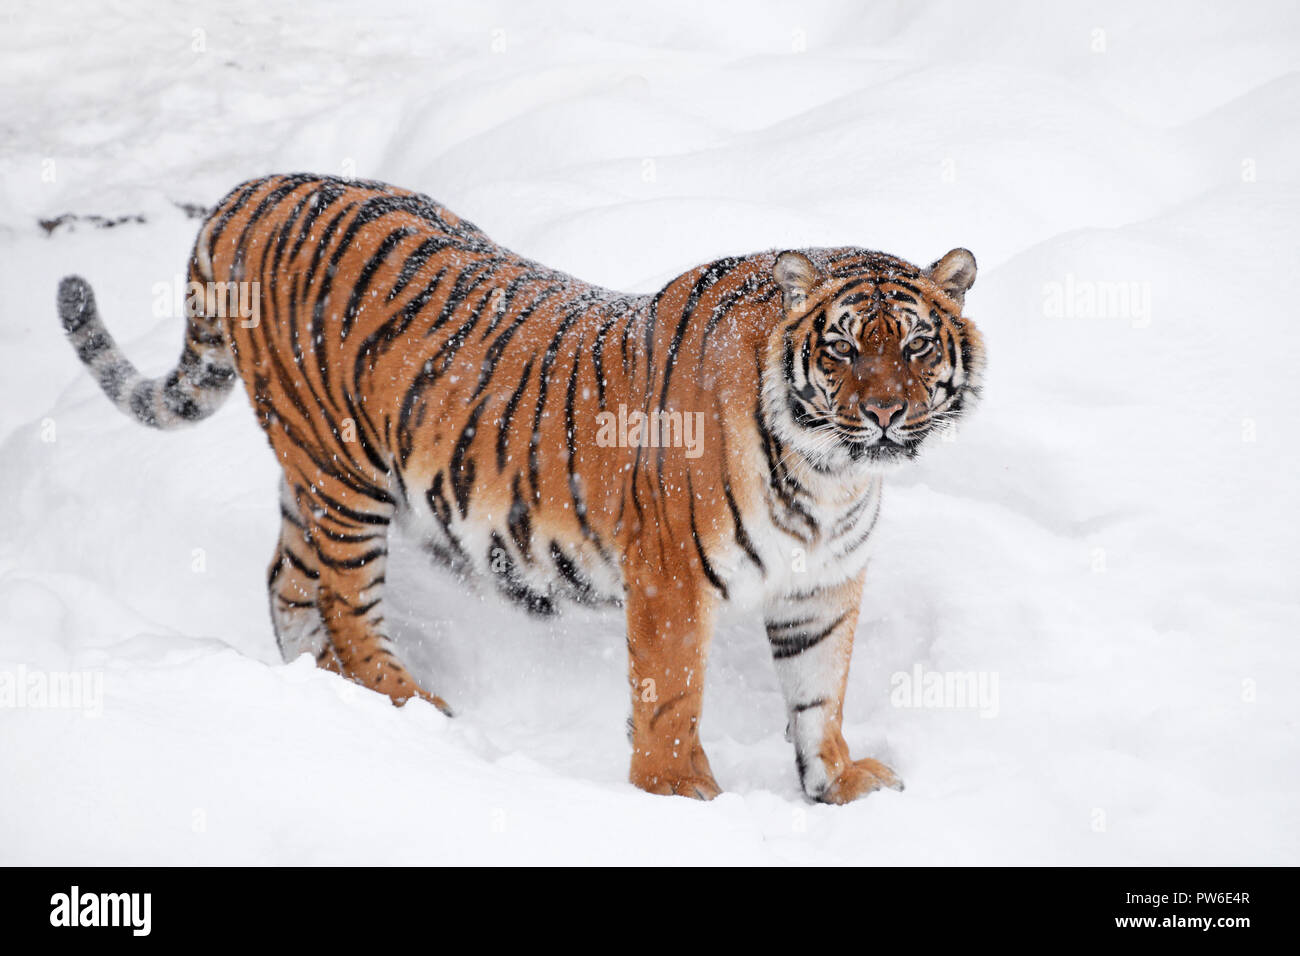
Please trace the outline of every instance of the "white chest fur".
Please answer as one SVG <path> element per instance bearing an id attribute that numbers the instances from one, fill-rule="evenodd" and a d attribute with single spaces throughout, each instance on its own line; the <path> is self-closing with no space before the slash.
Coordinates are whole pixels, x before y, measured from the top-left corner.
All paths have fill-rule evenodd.
<path id="1" fill-rule="evenodd" d="M 758 606 L 775 598 L 840 583 L 858 575 L 868 562 L 872 534 L 881 507 L 882 479 L 877 474 L 859 485 L 830 488 L 799 484 L 812 493 L 799 495 L 793 507 L 775 488 L 764 489 L 764 508 L 748 518 L 746 528 L 751 542 L 762 563 L 761 569 L 737 543 L 727 546 L 716 556 L 715 569 L 728 584 L 728 601 L 743 606 Z"/>

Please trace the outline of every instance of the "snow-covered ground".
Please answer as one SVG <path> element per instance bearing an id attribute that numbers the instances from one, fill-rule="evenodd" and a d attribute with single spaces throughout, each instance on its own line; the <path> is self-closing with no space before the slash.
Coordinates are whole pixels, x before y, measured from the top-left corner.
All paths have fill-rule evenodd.
<path id="1" fill-rule="evenodd" d="M 1300 14 L 1293 4 L 850 3 L 432 4 L 416 0 L 298 4 L 229 0 L 198 13 L 182 2 L 7 1 L 0 50 L 0 690 L 87 672 L 91 707 L 0 706 L 0 863 L 1153 863 L 1300 863 L 1297 371 L 1300 329 L 1293 290 L 1300 202 Z M 246 177 L 296 169 L 370 176 L 428 192 L 520 252 L 604 285 L 645 292 L 702 260 L 774 247 L 855 243 L 927 262 L 958 244 L 974 250 L 982 268 L 967 305 L 989 343 L 987 398 L 956 438 L 888 482 L 847 699 L 846 734 L 855 751 L 891 762 L 908 785 L 842 808 L 806 804 L 799 794 L 776 681 L 757 619 L 727 621 L 714 644 L 703 731 L 724 795 L 710 804 L 645 795 L 627 784 L 625 663 L 619 618 L 572 614 L 549 628 L 469 594 L 410 557 L 389 573 L 407 652 L 460 716 L 450 721 L 422 702 L 403 709 L 309 665 L 279 663 L 267 612 L 263 577 L 277 530 L 276 467 L 241 393 L 196 430 L 158 435 L 123 418 L 100 394 L 62 338 L 53 306 L 57 278 L 75 270 L 93 281 L 105 319 L 140 366 L 160 372 L 178 356 L 180 321 L 154 314 L 156 287 L 181 271 L 197 225 L 176 204 L 209 204 Z M 897 706 L 917 666 L 941 676 L 974 672 L 998 692 L 980 708 Z M 113 228 L 38 226 L 63 214 L 145 217 Z"/>

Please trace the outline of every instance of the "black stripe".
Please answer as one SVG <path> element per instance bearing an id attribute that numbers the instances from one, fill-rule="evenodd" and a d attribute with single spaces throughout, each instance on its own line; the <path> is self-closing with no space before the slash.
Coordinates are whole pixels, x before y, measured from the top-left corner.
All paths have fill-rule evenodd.
<path id="1" fill-rule="evenodd" d="M 283 546 L 281 550 L 284 556 L 294 568 L 311 580 L 317 580 L 320 576 L 319 570 L 308 565 L 300 558 L 288 546 Z"/>
<path id="2" fill-rule="evenodd" d="M 247 251 L 246 243 L 255 225 L 268 213 L 290 194 L 305 185 L 313 181 L 314 177 L 305 175 L 285 177 L 283 182 L 264 196 L 246 221 L 238 239 L 235 244 L 235 253 L 230 272 L 231 278 L 237 281 L 244 280 L 243 269 Z M 215 246 L 218 236 L 213 234 L 210 238 L 210 247 Z"/>
<path id="3" fill-rule="evenodd" d="M 519 579 L 514 562 L 499 535 L 494 531 L 490 538 L 490 546 L 488 554 L 488 566 L 496 576 L 498 587 L 506 597 L 521 605 L 532 614 L 539 616 L 549 616 L 554 614 L 556 610 L 554 603 L 549 597 L 530 588 Z"/>
<path id="4" fill-rule="evenodd" d="M 436 236 L 424 240 L 406 257 L 395 281 L 388 293 L 387 301 L 391 302 L 399 296 L 414 279 L 416 275 L 433 254 L 453 244 L 451 239 L 445 236 Z"/>
<path id="5" fill-rule="evenodd" d="M 769 635 L 769 641 L 772 647 L 773 658 L 777 660 L 787 659 L 796 656 L 805 652 L 818 644 L 831 634 L 847 617 L 847 613 L 840 615 L 836 620 L 823 630 L 814 633 L 775 637 Z"/>
<path id="6" fill-rule="evenodd" d="M 721 594 L 725 601 L 729 597 L 726 585 L 718 576 L 709 561 L 702 542 L 699 536 L 696 518 L 695 501 L 689 469 L 686 474 L 691 535 L 701 564 L 701 568 L 706 578 Z"/>
<path id="7" fill-rule="evenodd" d="M 588 605 L 602 603 L 593 583 L 583 575 L 576 565 L 563 551 L 558 543 L 552 539 L 550 546 L 550 555 L 559 575 L 571 589 L 574 599 L 580 603 Z"/>
<path id="8" fill-rule="evenodd" d="M 790 620 L 765 623 L 765 630 L 770 634 L 775 631 L 787 630 L 805 627 L 816 622 L 817 618 L 812 616 Z"/>
<path id="9" fill-rule="evenodd" d="M 310 493 L 327 507 L 330 513 L 335 516 L 344 518 L 354 523 L 382 525 L 387 525 L 390 520 L 387 515 L 360 511 L 354 509 L 338 501 L 316 486 Z M 392 499 L 378 490 L 371 494 L 377 500 L 385 504 L 393 504 Z"/>
<path id="10" fill-rule="evenodd" d="M 795 705 L 791 708 L 793 713 L 802 713 L 809 710 L 826 706 L 830 702 L 825 698 L 819 698 L 813 701 Z"/>
<path id="11" fill-rule="evenodd" d="M 563 289 L 559 286 L 551 286 L 546 289 L 523 310 L 519 314 L 492 342 L 484 354 L 478 380 L 472 398 L 476 398 L 488 386 L 500 363 L 501 355 L 515 334 L 539 306 L 548 298 Z"/>
<path id="12" fill-rule="evenodd" d="M 605 338 L 610 328 L 617 317 L 617 313 L 611 315 L 598 329 L 593 344 L 592 352 L 593 368 L 597 385 L 599 407 L 603 409 L 605 405 L 606 384 L 603 363 L 603 351 Z"/>
<path id="13" fill-rule="evenodd" d="M 566 466 L 569 491 L 575 514 L 582 534 L 595 545 L 605 560 L 610 560 L 602 542 L 588 521 L 588 510 L 581 488 L 581 480 L 576 471 L 576 430 L 574 405 L 576 398 L 578 373 L 581 366 L 582 350 L 584 339 L 580 338 L 574 356 L 574 361 L 567 385 L 565 404 Z"/>
<path id="14" fill-rule="evenodd" d="M 855 552 L 861 545 L 865 543 L 872 533 L 878 521 L 881 510 L 881 504 L 879 498 L 875 512 L 867 527 L 862 533 L 843 549 L 837 553 L 837 558 L 841 559 L 846 557 Z"/>
<path id="15" fill-rule="evenodd" d="M 736 540 L 744 552 L 760 571 L 765 572 L 765 567 L 752 542 L 744 525 L 743 520 L 728 479 L 724 476 L 724 495 L 734 522 Z"/>
<path id="16" fill-rule="evenodd" d="M 232 217 L 248 202 L 258 189 L 271 181 L 267 178 L 252 181 L 234 189 L 220 202 L 211 222 L 212 228 L 209 234 L 209 258 L 211 258 L 210 252 Z"/>
<path id="17" fill-rule="evenodd" d="M 540 501 L 540 465 L 538 454 L 541 441 L 540 431 L 544 413 L 551 370 L 558 356 L 561 340 L 582 313 L 584 304 L 580 299 L 577 303 L 571 303 L 557 329 L 544 355 L 539 372 L 539 392 L 534 412 L 532 435 L 528 452 L 528 473 L 534 501 Z"/>
<path id="18" fill-rule="evenodd" d="M 664 377 L 659 399 L 659 408 L 664 410 L 671 378 L 680 345 L 700 299 L 704 293 L 746 259 L 742 257 L 732 257 L 716 261 L 706 267 L 697 280 L 692 289 L 671 341 L 665 362 Z"/>
<path id="19" fill-rule="evenodd" d="M 372 561 L 386 556 L 386 548 L 381 547 L 372 549 L 351 558 L 343 559 L 336 559 L 326 555 L 319 547 L 317 551 L 317 558 L 324 564 L 335 570 L 345 570 L 361 568 Z"/>
<path id="20" fill-rule="evenodd" d="M 367 293 L 376 273 L 391 253 L 404 239 L 417 234 L 413 227 L 401 227 L 389 233 L 363 265 L 354 282 L 351 295 L 344 311 L 340 333 L 340 340 L 346 340 L 356 320 L 360 306 Z"/>
<path id="21" fill-rule="evenodd" d="M 530 357 L 525 367 L 519 383 L 509 399 L 498 423 L 497 448 L 497 460 L 498 472 L 505 470 L 510 434 L 510 425 L 521 397 L 528 384 L 536 355 Z"/>
<path id="22" fill-rule="evenodd" d="M 456 443 L 449 464 L 450 477 L 457 506 L 462 518 L 466 517 L 470 493 L 472 489 L 476 471 L 475 460 L 466 457 L 477 431 L 477 424 L 487 404 L 493 396 L 488 395 L 472 409 Z"/>
<path id="23" fill-rule="evenodd" d="M 372 540 L 385 538 L 386 534 L 383 530 L 367 533 L 354 534 L 332 531 L 322 526 L 318 526 L 313 532 L 338 543 L 359 543 Z"/>
<path id="24" fill-rule="evenodd" d="M 512 501 L 507 520 L 507 526 L 513 540 L 520 552 L 522 558 L 527 562 L 531 562 L 531 541 L 532 535 L 530 510 L 519 488 L 519 475 L 516 473 L 512 482 Z"/>

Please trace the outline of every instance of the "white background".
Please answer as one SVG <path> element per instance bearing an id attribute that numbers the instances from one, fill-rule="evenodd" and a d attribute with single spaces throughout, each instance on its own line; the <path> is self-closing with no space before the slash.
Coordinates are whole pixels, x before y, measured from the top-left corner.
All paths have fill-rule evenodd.
<path id="1" fill-rule="evenodd" d="M 1297 833 L 1297 324 L 1294 264 L 1300 203 L 1300 19 L 1293 4 L 789 3 L 505 4 L 400 2 L 187 4 L 7 1 L 0 51 L 0 672 L 92 670 L 104 679 L 103 712 L 0 708 L 0 863 L 636 862 L 829 863 L 1300 863 Z M 845 808 L 806 805 L 799 794 L 775 679 L 757 618 L 737 615 L 716 638 L 702 731 L 725 795 L 710 804 L 644 795 L 627 784 L 625 663 L 619 617 L 573 615 L 548 628 L 406 559 L 389 575 L 407 652 L 460 716 L 450 722 L 423 703 L 399 709 L 302 661 L 279 663 L 265 606 L 264 573 L 277 532 L 276 466 L 240 390 L 214 418 L 186 433 L 151 433 L 113 410 L 63 341 L 53 305 L 58 277 L 75 270 L 93 281 L 105 320 L 142 369 L 165 372 L 179 355 L 181 321 L 153 315 L 154 286 L 181 272 L 197 226 L 175 204 L 209 204 L 252 175 L 303 170 L 378 178 L 429 193 L 516 251 L 610 287 L 647 292 L 703 260 L 775 247 L 855 243 L 926 263 L 957 244 L 974 250 L 981 269 L 966 306 L 988 340 L 988 393 L 956 438 L 888 481 L 849 687 L 845 732 L 855 752 L 891 762 L 908 784 Z M 998 714 L 891 706 L 891 676 L 916 666 L 997 675 Z M 1049 316 L 1053 283 L 1139 282 L 1150 314 Z M 146 224 L 42 230 L 36 222 L 62 214 L 146 217 Z"/>

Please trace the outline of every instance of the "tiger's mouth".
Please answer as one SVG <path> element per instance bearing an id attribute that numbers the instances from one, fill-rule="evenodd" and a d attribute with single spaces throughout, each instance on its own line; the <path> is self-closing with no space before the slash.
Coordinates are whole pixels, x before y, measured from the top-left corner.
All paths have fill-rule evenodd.
<path id="1" fill-rule="evenodd" d="M 882 435 L 873 440 L 866 440 L 846 438 L 844 444 L 851 461 L 858 463 L 865 462 L 875 464 L 896 463 L 912 459 L 918 456 L 923 438 L 919 436 L 897 440 L 886 435 Z"/>

